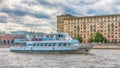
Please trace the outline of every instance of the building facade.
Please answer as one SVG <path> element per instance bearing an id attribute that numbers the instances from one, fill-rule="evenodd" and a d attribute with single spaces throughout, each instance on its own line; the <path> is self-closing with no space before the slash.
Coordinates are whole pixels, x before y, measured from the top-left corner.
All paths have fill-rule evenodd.
<path id="1" fill-rule="evenodd" d="M 72 15 L 68 14 L 64 15 L 57 16 L 57 31 L 60 32 L 64 32 L 64 26 L 63 25 L 65 24 L 64 21 L 65 18 L 69 18 L 74 17 Z"/>
<path id="2" fill-rule="evenodd" d="M 57 31 L 60 32 L 65 32 L 72 36 L 77 36 L 79 34 L 82 36 L 83 40 L 83 42 L 90 42 L 87 40 L 97 32 L 99 32 L 103 34 L 105 38 L 106 37 L 110 42 L 116 42 L 120 43 L 120 14 L 108 15 L 94 16 L 90 16 L 80 17 L 74 16 L 67 14 L 68 15 L 63 15 L 57 16 Z"/>
<path id="3" fill-rule="evenodd" d="M 13 36 L 9 34 L 0 34 L 0 44 L 13 44 L 14 40 L 14 36 Z"/>

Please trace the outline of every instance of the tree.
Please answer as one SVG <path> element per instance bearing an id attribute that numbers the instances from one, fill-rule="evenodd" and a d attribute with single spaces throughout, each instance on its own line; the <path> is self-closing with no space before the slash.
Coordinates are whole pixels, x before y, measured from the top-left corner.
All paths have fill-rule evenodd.
<path id="1" fill-rule="evenodd" d="M 107 37 L 104 37 L 104 42 L 107 43 L 110 41 L 105 38 Z"/>
<path id="2" fill-rule="evenodd" d="M 107 42 L 108 40 L 99 32 L 98 32 L 88 40 L 91 42 L 98 42 L 96 43 L 103 42 Z"/>
<path id="3" fill-rule="evenodd" d="M 92 34 L 90 38 L 89 37 L 89 42 L 94 42 L 94 36 Z"/>
<path id="4" fill-rule="evenodd" d="M 95 42 L 99 43 L 97 42 L 103 42 L 104 40 L 104 39 L 103 35 L 99 32 L 98 31 L 95 35 L 95 40 L 94 38 Z"/>
<path id="5" fill-rule="evenodd" d="M 78 34 L 76 38 L 79 42 L 82 42 L 83 40 L 82 36 Z"/>

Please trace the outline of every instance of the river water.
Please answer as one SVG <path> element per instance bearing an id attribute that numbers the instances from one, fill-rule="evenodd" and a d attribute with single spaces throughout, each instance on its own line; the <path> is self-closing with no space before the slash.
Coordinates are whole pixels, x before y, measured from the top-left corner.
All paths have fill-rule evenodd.
<path id="1" fill-rule="evenodd" d="M 0 68 L 120 68 L 120 50 L 91 50 L 90 54 L 39 54 L 23 53 L 17 53 L 11 52 L 10 53 L 9 48 L 0 48 Z"/>

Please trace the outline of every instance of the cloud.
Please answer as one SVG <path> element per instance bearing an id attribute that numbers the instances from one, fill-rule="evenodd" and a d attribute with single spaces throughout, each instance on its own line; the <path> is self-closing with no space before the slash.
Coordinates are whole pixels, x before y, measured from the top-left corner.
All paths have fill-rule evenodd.
<path id="1" fill-rule="evenodd" d="M 4 2 L 2 1 L 4 0 L 0 0 L 0 3 Z"/>
<path id="2" fill-rule="evenodd" d="M 46 7 L 50 8 L 54 6 L 55 8 L 56 6 L 56 4 L 54 3 L 52 3 L 47 0 L 46 1 L 44 0 L 37 0 L 38 4 L 43 6 Z"/>
<path id="3" fill-rule="evenodd" d="M 120 12 L 120 7 L 119 0 L 77 0 L 73 1 L 73 0 L 41 0 L 10 0 L 0 0 L 0 23 L 5 26 L 7 23 L 7 27 L 11 29 L 9 30 L 6 29 L 5 31 L 25 30 L 30 31 L 31 29 L 32 28 L 34 32 L 35 31 L 51 32 L 55 30 L 56 30 L 56 16 L 58 15 L 65 14 L 69 14 L 67 13 L 78 16 L 99 15 L 115 14 L 119 14 Z M 1 28 L 1 24 L 0 26 Z M 3 26 L 2 28 L 4 28 Z M 31 26 L 32 24 L 32 27 Z"/>
<path id="4" fill-rule="evenodd" d="M 7 23 L 6 19 L 7 21 L 7 17 L 1 16 L 0 17 L 0 23 Z"/>
<path id="5" fill-rule="evenodd" d="M 7 23 L 8 15 L 4 13 L 0 13 L 0 23 Z"/>
<path id="6" fill-rule="evenodd" d="M 1 12 L 4 12 L 10 15 L 12 14 L 14 14 L 15 16 L 25 16 L 25 15 L 30 15 L 30 16 L 33 16 L 37 18 L 49 18 L 49 16 L 48 16 L 44 13 L 43 12 L 29 11 L 30 9 L 24 9 L 22 10 L 22 9 L 17 9 L 17 8 L 16 9 L 3 8 L 3 9 L 1 9 Z M 19 8 L 19 7 L 18 7 Z"/>

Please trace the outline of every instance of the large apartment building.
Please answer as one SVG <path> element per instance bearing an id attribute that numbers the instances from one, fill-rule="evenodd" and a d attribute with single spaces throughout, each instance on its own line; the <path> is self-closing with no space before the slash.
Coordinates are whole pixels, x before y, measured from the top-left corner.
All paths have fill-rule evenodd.
<path id="1" fill-rule="evenodd" d="M 67 15 L 61 15 L 57 16 L 57 31 L 60 32 L 65 32 L 72 36 L 77 36 L 79 33 L 82 37 L 84 42 L 89 42 L 88 39 L 97 32 L 99 32 L 103 34 L 105 38 L 106 37 L 110 42 L 119 42 L 120 44 L 120 14 L 107 15 L 95 16 L 87 16 L 81 17 L 73 16 L 69 14 L 65 14 Z"/>

